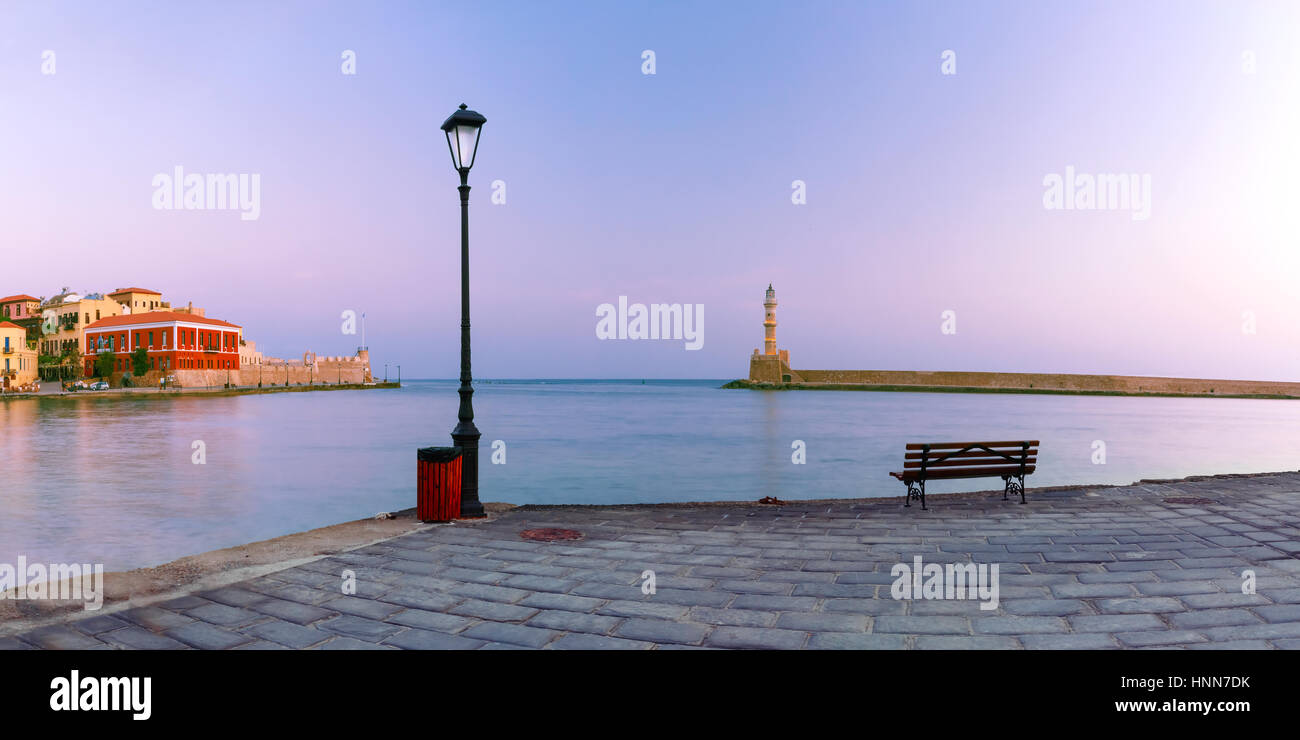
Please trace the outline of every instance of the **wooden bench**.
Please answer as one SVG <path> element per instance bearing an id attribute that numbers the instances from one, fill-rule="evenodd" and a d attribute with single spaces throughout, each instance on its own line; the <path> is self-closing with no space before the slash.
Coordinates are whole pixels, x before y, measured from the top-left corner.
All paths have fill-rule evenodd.
<path id="1" fill-rule="evenodd" d="M 926 511 L 925 484 L 927 480 L 997 477 L 1004 480 L 1004 500 L 1008 500 L 1008 494 L 1020 493 L 1021 504 L 1025 504 L 1024 477 L 1035 471 L 1038 441 L 1001 441 L 989 442 L 912 443 L 906 445 L 904 471 L 889 474 L 908 486 L 905 505 L 909 507 L 912 499 L 920 499 L 922 509 Z"/>

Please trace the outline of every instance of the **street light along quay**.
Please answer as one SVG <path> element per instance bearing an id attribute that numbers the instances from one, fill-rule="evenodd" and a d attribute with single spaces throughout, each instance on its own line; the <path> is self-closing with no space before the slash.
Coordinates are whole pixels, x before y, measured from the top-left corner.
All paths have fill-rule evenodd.
<path id="1" fill-rule="evenodd" d="M 461 492 L 461 518 L 484 517 L 484 511 L 478 496 L 478 443 L 481 436 L 473 421 L 470 334 L 469 263 L 469 194 L 468 175 L 474 163 L 481 129 L 487 119 L 463 104 L 440 126 L 446 135 L 454 166 L 460 175 L 461 237 L 461 359 L 458 422 L 451 435 L 456 445 L 463 449 L 463 476 Z"/>
<path id="2" fill-rule="evenodd" d="M 463 104 L 440 126 L 446 136 L 454 167 L 460 175 L 459 191 L 461 211 L 461 351 L 458 422 L 451 435 L 459 454 L 459 461 L 438 453 L 438 448 L 428 448 L 420 451 L 420 510 L 424 511 L 426 502 L 437 493 L 431 489 L 453 484 L 458 477 L 460 485 L 460 518 L 479 518 L 485 515 L 478 494 L 478 445 L 481 435 L 473 421 L 469 294 L 469 194 L 468 175 L 474 163 L 481 129 L 486 118 Z M 437 512 L 437 506 L 431 506 L 428 511 Z M 441 520 L 442 514 L 429 513 Z"/>

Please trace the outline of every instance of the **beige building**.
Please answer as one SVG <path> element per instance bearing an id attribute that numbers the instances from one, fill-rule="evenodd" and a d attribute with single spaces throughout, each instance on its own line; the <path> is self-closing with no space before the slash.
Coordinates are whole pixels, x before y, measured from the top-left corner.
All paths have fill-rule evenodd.
<path id="1" fill-rule="evenodd" d="M 241 338 L 239 347 L 240 363 L 240 368 L 248 368 L 264 364 L 263 352 L 256 350 L 256 342 Z"/>
<path id="2" fill-rule="evenodd" d="M 42 322 L 38 351 L 40 355 L 59 356 L 67 353 L 76 354 L 84 351 L 83 331 L 85 326 L 104 318 L 122 315 L 123 311 L 122 303 L 99 294 L 82 295 L 68 292 L 65 287 L 64 292 L 49 299 L 40 307 Z"/>
<path id="3" fill-rule="evenodd" d="M 191 301 L 185 306 L 178 307 L 171 309 L 174 312 L 191 314 L 200 317 L 205 317 L 205 309 L 194 307 Z M 169 305 L 164 302 L 164 306 Z"/>
<path id="4" fill-rule="evenodd" d="M 163 301 L 161 293 L 147 289 L 137 288 L 125 288 L 110 293 L 107 297 L 119 303 L 123 308 L 122 315 L 151 312 L 162 310 L 170 310 L 169 304 Z"/>
<path id="5" fill-rule="evenodd" d="M 35 349 L 30 349 L 27 342 L 25 329 L 11 322 L 0 320 L 0 386 L 5 391 L 12 391 L 32 383 L 37 378 L 38 356 Z"/>

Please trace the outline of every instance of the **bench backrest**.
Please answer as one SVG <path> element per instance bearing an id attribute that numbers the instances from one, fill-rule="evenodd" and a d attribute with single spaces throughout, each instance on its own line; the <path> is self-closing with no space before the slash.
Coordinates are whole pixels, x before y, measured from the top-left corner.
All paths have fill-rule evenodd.
<path id="1" fill-rule="evenodd" d="M 1034 471 L 1039 441 L 1027 441 L 912 443 L 906 445 L 904 469 L 908 472 L 921 472 L 933 470 L 944 475 L 956 475 L 961 474 L 977 476 L 1023 475 Z"/>

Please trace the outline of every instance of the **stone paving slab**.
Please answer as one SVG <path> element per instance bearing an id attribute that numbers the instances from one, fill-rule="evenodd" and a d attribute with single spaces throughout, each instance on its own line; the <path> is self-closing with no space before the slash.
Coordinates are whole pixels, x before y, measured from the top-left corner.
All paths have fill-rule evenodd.
<path id="1" fill-rule="evenodd" d="M 0 649 L 851 649 L 1300 649 L 1300 472 L 1246 476 L 1221 476 L 1116 487 L 1029 491 L 1027 505 L 1002 501 L 1000 494 L 930 497 L 931 511 L 902 507 L 900 498 L 819 502 L 613 507 L 522 507 L 485 520 L 434 527 L 220 588 L 48 626 L 0 639 Z M 969 599 L 894 599 L 894 567 L 919 557 L 934 564 L 998 564 L 999 605 L 987 610 Z M 521 530 L 546 527 L 578 530 L 584 537 L 575 541 L 539 542 L 520 539 Z M 1254 572 L 1255 593 L 1242 593 L 1242 571 Z M 655 589 L 642 591 L 645 571 L 654 571 Z M 355 578 L 355 593 L 343 593 L 346 578 Z"/>

